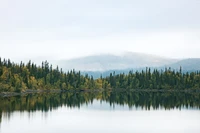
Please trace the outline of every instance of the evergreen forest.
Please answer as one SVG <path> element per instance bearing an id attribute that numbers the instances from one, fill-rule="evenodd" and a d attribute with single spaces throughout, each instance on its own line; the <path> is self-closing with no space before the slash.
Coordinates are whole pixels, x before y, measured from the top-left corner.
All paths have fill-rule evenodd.
<path id="1" fill-rule="evenodd" d="M 200 88 L 200 73 L 199 71 L 183 73 L 181 66 L 179 71 L 176 71 L 170 68 L 165 68 L 164 70 L 160 70 L 147 68 L 140 72 L 136 71 L 136 72 L 131 71 L 127 74 L 122 73 L 120 74 L 110 73 L 110 75 L 105 78 L 101 76 L 99 78 L 95 79 L 87 74 L 81 75 L 81 71 L 70 70 L 72 71 L 65 72 L 59 67 L 54 68 L 46 61 L 42 62 L 39 66 L 34 63 L 30 61 L 26 64 L 22 62 L 18 64 L 10 61 L 10 59 L 6 60 L 0 58 L 0 92 L 25 92 L 28 90 L 83 90 L 106 89 L 110 89 L 114 90 L 118 89 L 135 90 L 196 90 Z"/>

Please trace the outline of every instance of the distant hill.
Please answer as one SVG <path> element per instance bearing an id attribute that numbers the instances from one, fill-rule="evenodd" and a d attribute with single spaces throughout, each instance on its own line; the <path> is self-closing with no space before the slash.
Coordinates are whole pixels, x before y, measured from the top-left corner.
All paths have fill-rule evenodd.
<path id="1" fill-rule="evenodd" d="M 64 69 L 65 71 L 73 69 L 83 71 L 97 72 L 95 71 L 103 72 L 111 70 L 115 70 L 134 69 L 138 68 L 137 69 L 145 67 L 158 67 L 168 65 L 177 62 L 178 60 L 166 58 L 158 56 L 146 54 L 129 52 L 125 52 L 119 55 L 107 54 L 96 55 L 79 58 L 70 60 L 62 60 L 58 62 L 58 65 Z"/>
<path id="2" fill-rule="evenodd" d="M 90 76 L 94 76 L 92 77 L 96 79 L 100 77 L 100 76 L 105 77 L 109 76 L 111 72 L 112 73 L 115 72 L 115 74 L 123 74 L 121 73 L 127 74 L 131 71 L 133 71 L 133 72 L 145 70 L 147 68 L 138 68 L 132 69 L 128 68 L 130 69 L 115 70 L 110 70 L 101 72 L 103 71 L 82 71 L 81 74 L 83 75 L 88 74 Z"/>
<path id="3" fill-rule="evenodd" d="M 190 59 L 185 59 L 178 61 L 177 62 L 172 64 L 166 65 L 166 67 L 170 67 L 174 69 L 179 69 L 180 67 L 181 66 L 184 71 L 195 71 L 200 70 L 200 58 L 188 58 Z"/>
<path id="4" fill-rule="evenodd" d="M 131 69 L 134 73 L 136 71 L 141 71 L 146 69 L 146 67 L 151 67 L 149 68 L 154 69 L 155 68 L 160 70 L 163 69 L 171 67 L 171 69 L 178 70 L 180 69 L 180 65 L 182 67 L 182 71 L 184 72 L 188 72 L 200 70 L 200 58 L 196 58 L 182 59 L 182 60 L 166 58 L 158 56 L 146 54 L 129 52 L 125 52 L 123 53 L 118 55 L 110 54 L 106 54 L 96 55 L 84 57 L 68 60 L 61 60 L 57 62 L 58 66 L 62 68 L 63 68 L 64 72 L 69 70 L 74 69 L 79 72 L 79 69 L 84 76 L 87 72 L 88 75 L 93 75 L 94 78 L 98 78 L 102 75 L 104 77 L 109 76 L 109 74 L 115 71 L 115 74 L 123 73 L 127 74 Z"/>
<path id="5" fill-rule="evenodd" d="M 160 69 L 164 70 L 167 66 L 167 68 L 171 67 L 172 71 L 173 69 L 177 71 L 181 70 L 180 69 L 180 65 L 182 69 L 183 74 L 184 73 L 189 72 L 200 71 L 200 58 L 192 58 L 188 59 L 184 59 L 176 62 L 172 64 L 167 65 L 159 67 L 150 67 L 152 71 L 154 69 L 162 70 Z M 131 68 L 119 70 L 110 70 L 102 72 L 100 71 L 83 71 L 82 73 L 83 75 L 87 74 L 91 76 L 91 75 L 95 78 L 99 78 L 102 74 L 102 77 L 105 77 L 111 75 L 109 74 L 115 72 L 115 74 L 118 74 L 123 73 L 128 74 L 130 70 L 134 72 L 139 71 L 139 72 L 146 69 L 146 67 L 141 67 L 139 68 Z"/>

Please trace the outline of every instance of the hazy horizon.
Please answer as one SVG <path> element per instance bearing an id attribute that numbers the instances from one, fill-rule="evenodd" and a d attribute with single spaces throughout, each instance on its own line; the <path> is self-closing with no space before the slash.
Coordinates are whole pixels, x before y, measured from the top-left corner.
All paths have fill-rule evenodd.
<path id="1" fill-rule="evenodd" d="M 142 53 L 156 55 L 168 58 L 200 58 L 200 19 L 199 15 L 200 9 L 200 1 L 196 0 L 169 0 L 165 1 L 153 0 L 152 1 L 144 0 L 139 1 L 133 0 L 101 0 L 97 1 L 89 0 L 73 0 L 75 1 L 65 0 L 50 1 L 45 0 L 41 1 L 37 0 L 19 0 L 17 1 L 12 0 L 0 1 L 0 57 L 9 59 L 16 61 L 40 58 L 39 59 L 45 58 L 46 60 L 63 59 L 70 59 L 97 54 L 104 53 L 116 54 L 125 51 Z"/>
<path id="2" fill-rule="evenodd" d="M 69 60 L 74 60 L 82 58 L 93 57 L 94 55 L 94 57 L 110 55 L 113 56 L 120 56 L 118 57 L 122 56 L 127 53 L 139 54 L 144 55 L 148 55 L 158 57 L 165 59 L 180 60 L 194 58 L 200 58 L 200 57 L 185 57 L 181 58 L 177 57 L 178 58 L 173 57 L 169 57 L 161 55 L 152 54 L 150 53 L 146 53 L 130 51 L 115 51 L 113 52 L 104 52 L 94 53 L 86 55 L 75 56 L 70 58 L 57 58 L 53 56 L 44 56 L 46 55 L 41 56 L 39 55 L 27 57 L 15 57 L 7 56 L 9 57 L 4 56 L 0 56 L 1 59 L 10 59 L 10 60 L 15 62 L 18 63 L 22 61 L 29 62 L 27 61 L 31 60 L 36 63 L 41 63 L 42 61 L 46 61 L 46 60 L 51 62 L 51 61 L 55 62 L 56 61 L 62 61 L 66 60 L 71 61 Z"/>

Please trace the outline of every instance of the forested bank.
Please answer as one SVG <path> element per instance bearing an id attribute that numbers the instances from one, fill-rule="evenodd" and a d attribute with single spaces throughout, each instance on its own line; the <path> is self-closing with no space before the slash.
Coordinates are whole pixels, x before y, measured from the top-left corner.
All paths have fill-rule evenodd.
<path id="1" fill-rule="evenodd" d="M 34 63 L 30 61 L 26 64 L 22 62 L 18 64 L 14 63 L 9 60 L 3 59 L 3 61 L 0 57 L 0 92 L 23 92 L 29 89 L 32 90 L 55 90 L 53 89 L 62 90 L 84 90 L 99 89 L 103 88 L 104 89 L 125 89 L 129 90 L 136 89 L 145 89 L 150 90 L 155 89 L 159 90 L 163 89 L 172 90 L 191 90 L 200 88 L 200 75 L 199 71 L 187 73 L 182 73 L 181 66 L 179 71 L 171 70 L 170 68 L 166 68 L 160 71 L 155 69 L 153 71 L 149 68 L 141 72 L 134 72 L 130 71 L 129 74 L 119 74 L 115 75 L 115 72 L 111 73 L 108 77 L 104 78 L 100 77 L 94 80 L 92 76 L 85 75 L 81 75 L 80 71 L 71 70 L 67 72 L 63 72 L 61 68 L 58 67 L 54 70 L 51 65 L 46 61 L 39 66 Z"/>
<path id="2" fill-rule="evenodd" d="M 84 76 L 80 74 L 80 71 L 76 72 L 75 70 L 67 71 L 69 72 L 63 72 L 57 65 L 57 69 L 53 69 L 51 65 L 46 61 L 42 62 L 41 66 L 38 66 L 30 61 L 26 64 L 22 62 L 19 64 L 14 63 L 9 60 L 10 59 L 6 60 L 4 58 L 3 62 L 0 58 L 0 91 L 3 92 L 11 92 L 15 91 L 18 92 L 22 92 L 28 89 L 34 90 L 41 89 L 49 90 L 52 89 L 84 89 L 101 88 L 102 83 L 99 83 L 99 80 L 95 80 L 87 75 Z"/>

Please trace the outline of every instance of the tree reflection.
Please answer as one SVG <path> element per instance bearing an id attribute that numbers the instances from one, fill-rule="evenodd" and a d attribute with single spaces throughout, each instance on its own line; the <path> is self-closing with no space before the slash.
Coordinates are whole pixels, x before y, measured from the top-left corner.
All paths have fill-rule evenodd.
<path id="1" fill-rule="evenodd" d="M 104 91 L 102 92 L 79 92 L 55 93 L 32 94 L 30 94 L 25 96 L 11 97 L 0 98 L 0 123 L 2 118 L 2 113 L 10 113 L 14 111 L 24 111 L 33 112 L 37 110 L 47 112 L 62 106 L 66 106 L 70 108 L 80 108 L 82 104 L 86 104 L 93 103 L 93 100 L 97 100 L 106 101 L 112 107 L 116 105 L 127 105 L 130 109 L 134 107 L 137 108 L 141 108 L 146 110 L 163 108 L 166 109 L 172 109 L 176 108 L 180 109 L 184 107 L 185 108 L 196 108 L 200 109 L 200 93 L 196 93 L 174 92 L 130 92 L 126 91 L 122 92 L 108 92 Z"/>

